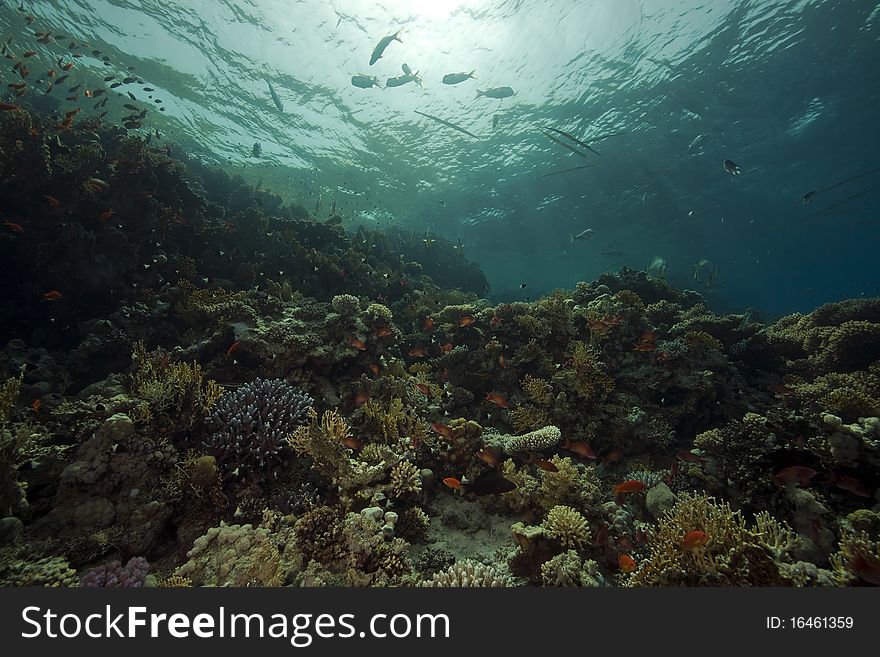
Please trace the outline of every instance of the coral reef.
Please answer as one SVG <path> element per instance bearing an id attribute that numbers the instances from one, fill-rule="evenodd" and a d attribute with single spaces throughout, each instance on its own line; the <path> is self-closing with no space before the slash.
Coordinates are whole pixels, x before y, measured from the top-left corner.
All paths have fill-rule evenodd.
<path id="1" fill-rule="evenodd" d="M 701 295 L 627 268 L 527 302 L 488 301 L 485 275 L 454 244 L 400 229 L 372 230 L 343 220 L 318 221 L 303 208 L 187 157 L 177 157 L 122 130 L 82 120 L 58 135 L 55 123 L 26 107 L 0 115 L 0 190 L 6 200 L 0 258 L 6 288 L 0 306 L 0 584 L 51 586 L 683 586 L 710 585 L 859 586 L 880 584 L 878 489 L 880 478 L 880 303 L 876 298 L 843 301 L 765 323 L 755 312 L 716 314 Z"/>

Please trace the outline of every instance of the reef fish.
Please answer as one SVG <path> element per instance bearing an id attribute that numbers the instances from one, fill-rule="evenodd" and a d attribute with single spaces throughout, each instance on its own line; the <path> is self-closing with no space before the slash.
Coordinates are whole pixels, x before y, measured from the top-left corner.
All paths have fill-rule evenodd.
<path id="1" fill-rule="evenodd" d="M 592 238 L 595 230 L 588 228 L 575 235 L 569 233 L 570 243 L 572 243 L 576 240 L 588 240 Z"/>
<path id="2" fill-rule="evenodd" d="M 500 408 L 504 408 L 505 409 L 509 408 L 508 401 L 504 396 L 491 392 L 487 392 L 484 400 L 494 404 Z"/>
<path id="3" fill-rule="evenodd" d="M 477 89 L 477 98 L 482 97 L 486 97 L 496 99 L 502 99 L 510 97 L 514 95 L 514 91 L 511 87 L 505 86 L 503 87 L 496 87 L 483 90 Z"/>
<path id="4" fill-rule="evenodd" d="M 784 485 L 794 483 L 804 486 L 809 485 L 811 480 L 817 475 L 817 471 L 809 467 L 797 465 L 793 465 L 782 469 L 774 475 L 774 479 L 779 483 Z"/>
<path id="5" fill-rule="evenodd" d="M 382 88 L 377 76 L 369 76 L 358 74 L 351 77 L 351 84 L 359 88 L 368 89 L 374 86 Z"/>
<path id="6" fill-rule="evenodd" d="M 61 300 L 63 297 L 62 293 L 57 290 L 53 290 L 46 292 L 42 296 L 43 301 L 54 301 Z"/>
<path id="7" fill-rule="evenodd" d="M 647 486 L 644 482 L 634 479 L 630 479 L 613 486 L 613 496 L 616 497 L 621 494 L 642 492 L 646 490 Z"/>
<path id="8" fill-rule="evenodd" d="M 584 148 L 585 148 L 597 155 L 601 157 L 601 153 L 600 153 L 594 149 L 587 143 L 562 130 L 547 126 L 542 129 L 551 131 L 563 136 Z"/>
<path id="9" fill-rule="evenodd" d="M 266 81 L 274 104 L 279 111 L 279 112 L 284 113 L 284 107 L 271 82 L 267 79 Z"/>
<path id="10" fill-rule="evenodd" d="M 377 44 L 372 52 L 369 64 L 372 65 L 382 57 L 385 50 L 393 40 L 403 43 L 399 36 L 402 31 L 402 28 L 395 33 L 391 35 L 383 37 Z"/>
<path id="11" fill-rule="evenodd" d="M 567 439 L 562 446 L 562 448 L 573 452 L 582 458 L 594 460 L 598 457 L 588 443 L 584 442 L 573 442 Z"/>
<path id="12" fill-rule="evenodd" d="M 452 73 L 444 75 L 442 79 L 442 84 L 453 85 L 458 84 L 469 79 L 476 79 L 475 70 L 468 73 L 459 72 L 461 73 Z"/>
<path id="13" fill-rule="evenodd" d="M 706 532 L 699 530 L 692 530 L 685 535 L 682 541 L 682 544 L 685 549 L 691 549 L 703 547 L 709 541 L 709 536 Z"/>
<path id="14" fill-rule="evenodd" d="M 507 479 L 496 470 L 492 469 L 482 474 L 472 481 L 462 481 L 453 477 L 447 477 L 442 482 L 449 487 L 464 493 L 472 493 L 479 496 L 509 492 L 517 488 L 515 483 Z"/>
<path id="15" fill-rule="evenodd" d="M 725 159 L 722 164 L 724 169 L 730 174 L 735 176 L 744 174 L 742 170 L 733 160 Z"/>
<path id="16" fill-rule="evenodd" d="M 618 565 L 620 570 L 625 573 L 630 573 L 636 570 L 637 566 L 636 562 L 630 555 L 626 554 L 621 554 L 618 558 Z"/>
<path id="17" fill-rule="evenodd" d="M 391 78 L 386 81 L 386 87 L 396 87 L 404 85 L 410 82 L 414 82 L 421 87 L 421 77 L 418 76 L 418 71 Z"/>

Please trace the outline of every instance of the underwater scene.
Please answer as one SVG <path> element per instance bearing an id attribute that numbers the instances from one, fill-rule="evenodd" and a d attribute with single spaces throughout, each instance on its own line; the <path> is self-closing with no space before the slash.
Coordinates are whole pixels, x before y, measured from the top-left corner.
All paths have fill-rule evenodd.
<path id="1" fill-rule="evenodd" d="M 880 222 L 878 2 L 830 0 L 246 0 L 4 0 L 0 5 L 0 542 L 0 585 L 9 586 L 120 587 L 256 586 L 437 587 L 880 586 Z"/>

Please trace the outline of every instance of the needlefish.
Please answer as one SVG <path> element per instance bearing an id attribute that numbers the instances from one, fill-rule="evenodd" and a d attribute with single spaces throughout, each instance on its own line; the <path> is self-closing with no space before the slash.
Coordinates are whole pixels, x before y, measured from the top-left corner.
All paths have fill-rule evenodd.
<path id="1" fill-rule="evenodd" d="M 478 136 L 455 124 L 435 116 L 416 110 L 415 111 L 416 113 L 431 119 L 441 124 L 465 134 L 469 136 L 478 139 L 480 138 Z"/>

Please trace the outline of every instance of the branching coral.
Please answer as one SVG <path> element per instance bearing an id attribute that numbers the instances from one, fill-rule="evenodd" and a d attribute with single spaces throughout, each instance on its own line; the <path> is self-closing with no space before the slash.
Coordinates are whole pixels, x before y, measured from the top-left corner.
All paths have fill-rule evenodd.
<path id="1" fill-rule="evenodd" d="M 574 341 L 570 346 L 570 358 L 567 366 L 553 376 L 554 381 L 572 390 L 580 397 L 588 401 L 601 402 L 615 387 L 614 379 L 607 373 L 604 365 L 599 358 L 597 351 L 580 341 Z"/>
<path id="2" fill-rule="evenodd" d="M 416 495 L 421 491 L 421 486 L 420 469 L 415 465 L 409 461 L 402 461 L 391 469 L 391 475 L 390 492 L 394 498 L 401 498 Z"/>
<path id="3" fill-rule="evenodd" d="M 214 380 L 205 381 L 199 363 L 172 363 L 167 355 L 146 352 L 143 342 L 136 342 L 134 350 L 135 371 L 131 374 L 131 385 L 133 393 L 142 400 L 135 413 L 135 418 L 142 422 L 153 422 L 162 427 L 188 429 L 196 425 L 212 408 L 223 392 Z"/>
<path id="4" fill-rule="evenodd" d="M 500 436 L 498 439 L 506 452 L 511 453 L 527 451 L 541 451 L 557 445 L 561 438 L 561 432 L 557 426 L 549 425 L 519 436 L 511 435 Z"/>
<path id="5" fill-rule="evenodd" d="M 576 550 L 569 550 L 557 555 L 546 561 L 541 565 L 541 576 L 544 586 L 563 587 L 596 587 L 604 585 L 604 580 L 595 561 L 583 559 Z"/>
<path id="6" fill-rule="evenodd" d="M 444 571 L 434 574 L 431 580 L 423 581 L 419 586 L 428 587 L 509 587 L 514 585 L 510 577 L 495 567 L 470 560 L 465 560 L 451 566 Z"/>
<path id="7" fill-rule="evenodd" d="M 545 535 L 558 541 L 565 548 L 576 549 L 587 543 L 590 537 L 590 531 L 586 520 L 581 513 L 571 507 L 559 505 L 552 508 L 547 515 L 542 525 L 545 531 Z"/>
<path id="8" fill-rule="evenodd" d="M 707 496 L 683 494 L 675 505 L 660 521 L 659 525 L 648 538 L 649 553 L 626 583 L 632 586 L 776 586 L 791 584 L 779 570 L 790 541 L 790 530 L 767 516 L 761 516 L 755 529 L 748 528 L 740 512 L 733 512 L 728 504 Z M 686 537 L 693 531 L 703 532 L 700 539 L 688 541 Z"/>
<path id="9" fill-rule="evenodd" d="M 521 381 L 521 387 L 528 398 L 537 405 L 546 407 L 552 404 L 553 400 L 553 390 L 552 386 L 547 380 L 534 377 L 528 373 Z"/>
<path id="10" fill-rule="evenodd" d="M 880 586 L 880 540 L 875 533 L 872 537 L 867 531 L 853 530 L 844 526 L 840 537 L 839 551 L 831 556 L 830 560 L 834 570 L 834 576 L 840 585 L 850 584 L 858 580 L 862 580 L 869 583 Z"/>
<path id="11" fill-rule="evenodd" d="M 216 455 L 220 467 L 229 475 L 234 474 L 247 478 L 257 478 L 269 472 L 280 463 L 292 456 L 287 438 L 306 421 L 313 402 L 312 398 L 282 380 L 263 380 L 259 378 L 220 398 L 206 422 L 212 433 L 205 442 L 206 449 Z"/>

